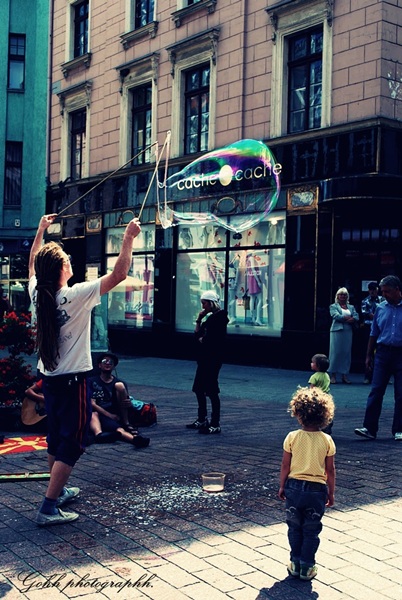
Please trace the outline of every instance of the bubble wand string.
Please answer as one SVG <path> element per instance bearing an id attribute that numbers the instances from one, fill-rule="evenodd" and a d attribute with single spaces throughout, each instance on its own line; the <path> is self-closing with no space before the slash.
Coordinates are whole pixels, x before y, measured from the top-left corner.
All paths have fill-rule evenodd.
<path id="1" fill-rule="evenodd" d="M 125 163 L 104 178 L 96 184 L 90 189 L 78 198 L 57 213 L 57 218 L 64 212 L 76 203 L 81 200 L 87 195 L 114 175 L 143 153 L 155 146 L 159 142 L 154 142 L 142 150 L 136 155 L 132 157 Z"/>
<path id="2" fill-rule="evenodd" d="M 154 179 L 157 174 L 158 168 L 163 154 L 166 147 L 169 147 L 170 141 L 171 132 L 170 129 L 167 133 L 160 155 L 158 152 L 158 145 L 155 150 L 156 158 L 156 164 L 146 193 L 143 201 L 141 207 L 138 217 L 140 220 L 142 213 L 143 209 L 151 188 Z M 167 168 L 168 158 L 168 153 L 167 155 L 165 168 Z"/>

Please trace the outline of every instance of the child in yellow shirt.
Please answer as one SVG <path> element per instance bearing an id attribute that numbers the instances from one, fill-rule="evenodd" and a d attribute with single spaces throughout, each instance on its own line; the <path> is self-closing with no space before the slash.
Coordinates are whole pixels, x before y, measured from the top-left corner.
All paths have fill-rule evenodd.
<path id="1" fill-rule="evenodd" d="M 288 527 L 288 538 L 290 546 L 290 562 L 288 566 L 288 573 L 303 580 L 311 580 L 317 575 L 315 557 L 319 544 L 319 535 L 322 529 L 322 519 L 326 506 L 333 506 L 335 485 L 335 458 L 336 448 L 332 437 L 320 430 L 333 420 L 335 406 L 332 396 L 317 387 L 299 387 L 290 401 L 289 411 L 298 421 L 302 428 L 288 433 L 283 444 L 283 454 L 278 495 L 281 500 L 286 500 L 286 520 Z"/>

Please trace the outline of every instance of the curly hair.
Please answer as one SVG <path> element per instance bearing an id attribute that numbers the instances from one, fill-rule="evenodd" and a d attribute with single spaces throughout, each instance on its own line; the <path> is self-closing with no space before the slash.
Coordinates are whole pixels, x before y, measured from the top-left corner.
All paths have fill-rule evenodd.
<path id="1" fill-rule="evenodd" d="M 302 426 L 309 427 L 317 427 L 321 429 L 327 426 L 334 418 L 335 407 L 332 395 L 323 391 L 321 388 L 315 387 L 312 388 L 299 386 L 290 401 L 288 410 L 292 417 L 296 417 L 298 421 Z"/>
<path id="2" fill-rule="evenodd" d="M 57 309 L 55 296 L 60 284 L 60 278 L 64 260 L 63 251 L 60 245 L 55 242 L 49 242 L 42 247 L 35 257 L 35 271 L 37 282 L 36 312 L 37 324 L 37 338 L 36 343 L 39 357 L 42 361 L 46 370 L 53 371 L 57 364 L 57 359 L 59 356 L 58 344 L 59 332 L 59 326 L 57 322 Z"/>

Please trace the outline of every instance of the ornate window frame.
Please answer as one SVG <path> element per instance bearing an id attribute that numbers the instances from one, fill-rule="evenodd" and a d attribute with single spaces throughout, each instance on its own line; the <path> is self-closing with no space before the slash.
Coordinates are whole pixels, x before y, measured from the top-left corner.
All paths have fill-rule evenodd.
<path id="1" fill-rule="evenodd" d="M 288 86 L 287 57 L 287 40 L 290 35 L 319 25 L 323 25 L 323 49 L 322 104 L 321 127 L 330 127 L 331 119 L 332 62 L 333 34 L 332 30 L 333 12 L 333 0 L 284 0 L 274 5 L 265 9 L 270 19 L 272 31 L 271 39 L 273 43 L 272 49 L 271 110 L 271 121 L 270 138 L 276 138 L 287 134 Z"/>
<path id="2" fill-rule="evenodd" d="M 135 4 L 134 0 L 125 0 L 125 26 L 126 32 L 119 37 L 125 51 L 128 48 L 139 39 L 149 36 L 150 39 L 155 38 L 158 28 L 158 21 L 156 20 L 157 0 L 154 1 L 154 11 L 153 20 L 144 26 L 136 29 L 135 26 Z"/>
<path id="3" fill-rule="evenodd" d="M 65 62 L 60 65 L 64 77 L 67 78 L 70 72 L 82 66 L 89 68 L 92 55 L 90 50 L 91 34 L 91 12 L 92 8 L 91 4 L 91 0 L 89 0 L 88 31 L 88 52 L 82 55 L 74 58 L 74 13 L 75 5 L 79 4 L 79 0 L 67 0 L 66 11 L 66 33 L 65 56 Z"/>
<path id="4" fill-rule="evenodd" d="M 132 117 L 131 110 L 131 89 L 152 82 L 152 139 L 157 139 L 157 90 L 159 61 L 160 57 L 159 53 L 155 52 L 120 65 L 116 69 L 119 75 L 120 83 L 121 104 L 120 109 L 120 137 L 119 158 L 120 164 L 124 164 L 130 160 L 131 148 L 131 121 Z M 154 160 L 154 154 L 151 159 Z"/>
<path id="5" fill-rule="evenodd" d="M 67 179 L 70 175 L 70 152 L 71 148 L 70 129 L 70 114 L 85 107 L 87 112 L 86 119 L 86 138 L 85 159 L 84 163 L 86 171 L 82 173 L 82 178 L 89 177 L 90 139 L 90 103 L 91 97 L 92 81 L 89 81 L 64 89 L 57 94 L 60 105 L 60 112 L 62 117 L 61 128 L 60 167 L 60 174 L 61 180 Z"/>
<path id="6" fill-rule="evenodd" d="M 209 134 L 208 144 L 210 150 L 215 146 L 216 99 L 217 75 L 217 51 L 220 29 L 216 27 L 205 31 L 185 39 L 166 48 L 171 63 L 172 87 L 172 102 L 171 153 L 173 158 L 182 155 L 184 151 L 184 143 L 182 133 L 184 129 L 184 72 L 198 65 L 209 62 L 210 66 L 210 101 Z"/>
<path id="7" fill-rule="evenodd" d="M 179 9 L 172 13 L 172 18 L 177 28 L 181 26 L 183 19 L 196 13 L 206 8 L 207 14 L 211 14 L 215 12 L 217 0 L 201 0 L 189 6 L 185 0 L 179 0 Z"/>

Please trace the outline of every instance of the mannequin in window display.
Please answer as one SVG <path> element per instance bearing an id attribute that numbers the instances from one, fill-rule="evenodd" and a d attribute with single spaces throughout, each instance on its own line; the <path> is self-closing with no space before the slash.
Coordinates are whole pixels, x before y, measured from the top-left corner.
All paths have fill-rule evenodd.
<path id="1" fill-rule="evenodd" d="M 285 242 L 285 229 L 286 223 L 285 219 L 280 219 L 282 220 L 278 221 L 277 227 L 276 238 L 276 244 L 284 244 Z"/>
<path id="2" fill-rule="evenodd" d="M 285 231 L 285 218 L 278 221 L 276 219 L 272 219 L 268 224 L 268 227 L 266 243 L 268 245 L 277 245 L 285 243 L 284 237 Z"/>
<path id="3" fill-rule="evenodd" d="M 224 282 L 224 271 L 216 253 L 207 253 L 206 258 L 200 261 L 199 266 L 199 273 L 200 289 L 201 291 L 208 290 L 214 287 L 218 288 L 219 292 L 223 288 Z"/>
<path id="4" fill-rule="evenodd" d="M 144 316 L 150 314 L 150 304 L 152 304 L 153 278 L 153 262 L 151 258 L 145 257 L 145 268 L 143 274 L 143 278 L 144 286 L 142 292 L 142 313 Z M 149 266 L 152 267 L 150 270 Z"/>
<path id="5" fill-rule="evenodd" d="M 238 254 L 229 262 L 228 273 L 228 307 L 229 325 L 236 324 L 237 320 L 236 308 L 237 298 L 238 284 L 239 266 L 240 258 Z"/>
<path id="6" fill-rule="evenodd" d="M 182 249 L 188 249 L 193 247 L 193 237 L 190 228 L 186 227 L 180 230 L 179 237 L 179 248 Z"/>
<path id="7" fill-rule="evenodd" d="M 109 307 L 109 319 L 112 321 L 119 321 L 125 319 L 125 310 L 124 303 L 117 298 L 123 294 L 112 293 L 111 301 Z"/>
<path id="8" fill-rule="evenodd" d="M 277 220 L 273 220 L 268 223 L 268 227 L 266 243 L 268 245 L 274 245 L 278 242 L 276 241 L 277 235 Z"/>
<path id="9" fill-rule="evenodd" d="M 219 226 L 209 224 L 204 226 L 201 233 L 200 238 L 202 240 L 202 244 L 204 248 L 215 247 L 221 244 L 222 242 L 219 235 Z"/>
<path id="10" fill-rule="evenodd" d="M 253 253 L 251 253 L 246 255 L 246 289 L 250 299 L 250 308 L 252 320 L 252 323 L 257 326 L 262 326 L 262 286 L 261 271 L 256 260 L 257 256 Z"/>
<path id="11" fill-rule="evenodd" d="M 108 348 L 107 337 L 107 331 L 103 319 L 102 308 L 102 304 L 98 304 L 100 305 L 95 306 L 92 312 L 92 325 L 91 344 L 94 349 Z"/>

